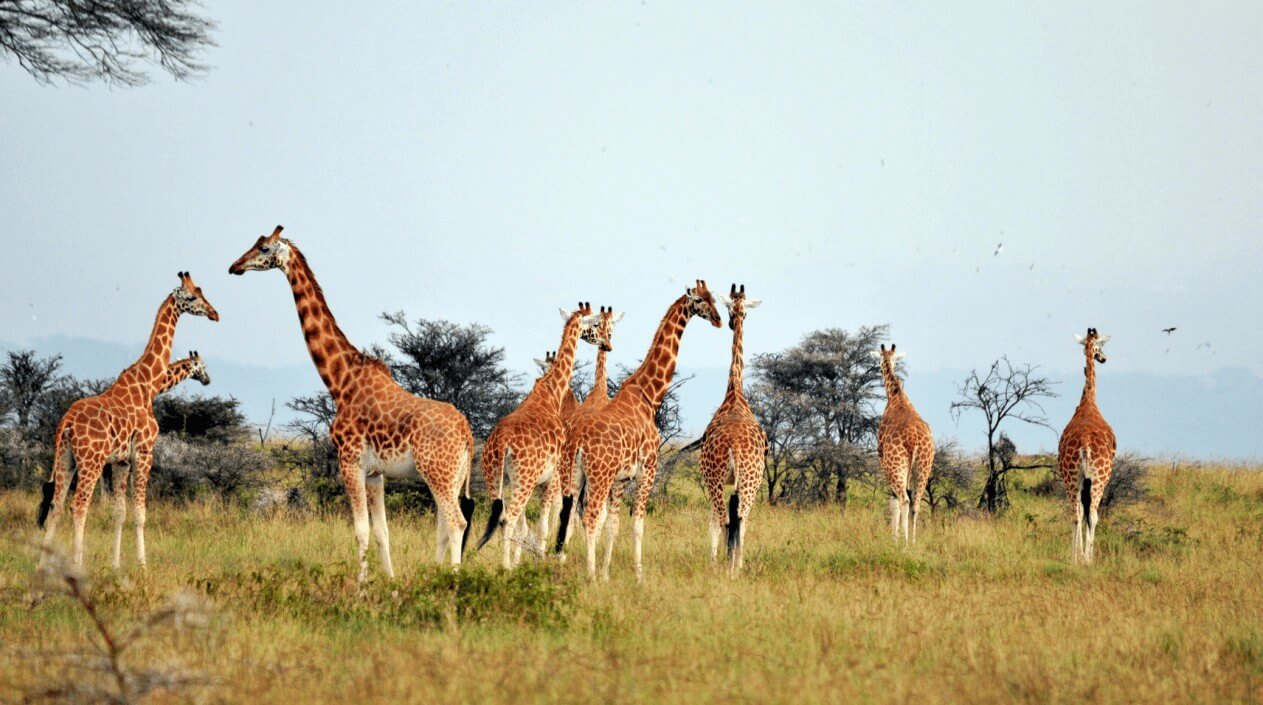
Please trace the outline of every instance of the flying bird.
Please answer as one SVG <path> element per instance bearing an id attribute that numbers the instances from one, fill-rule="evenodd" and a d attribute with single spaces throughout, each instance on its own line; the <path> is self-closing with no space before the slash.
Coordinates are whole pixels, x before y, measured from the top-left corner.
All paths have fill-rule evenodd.
<path id="1" fill-rule="evenodd" d="M 1176 327 L 1168 327 L 1170 328 L 1165 328 L 1161 331 L 1169 335 L 1177 329 Z"/>
<path id="2" fill-rule="evenodd" d="M 996 247 L 995 252 L 994 250 L 993 256 L 998 256 L 1002 252 L 1003 248 L 1003 242 L 999 242 Z"/>

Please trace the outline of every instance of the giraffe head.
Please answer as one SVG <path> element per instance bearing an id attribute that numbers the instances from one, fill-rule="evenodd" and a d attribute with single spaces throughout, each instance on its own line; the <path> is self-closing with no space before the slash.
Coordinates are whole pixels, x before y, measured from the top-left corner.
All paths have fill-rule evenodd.
<path id="1" fill-rule="evenodd" d="M 205 362 L 197 351 L 190 351 L 190 358 L 189 377 L 196 380 L 205 386 L 210 384 L 210 379 Z"/>
<path id="2" fill-rule="evenodd" d="M 540 370 L 541 375 L 547 373 L 556 358 L 556 351 L 547 351 L 543 359 L 534 359 L 535 364 L 536 363 Z"/>
<path id="3" fill-rule="evenodd" d="M 689 300 L 687 310 L 690 316 L 695 316 L 708 320 L 713 326 L 717 328 L 722 326 L 721 318 L 716 306 L 716 302 L 714 297 L 707 287 L 705 281 L 698 279 L 695 283 L 695 287 L 686 288 L 686 296 Z"/>
<path id="4" fill-rule="evenodd" d="M 183 271 L 178 273 L 180 284 L 172 293 L 177 310 L 181 313 L 208 317 L 212 321 L 219 321 L 218 313 L 205 297 L 201 289 L 193 281 L 189 273 Z"/>
<path id="5" fill-rule="evenodd" d="M 896 345 L 892 343 L 888 350 L 883 342 L 880 346 L 880 350 L 874 352 L 874 356 L 879 358 L 881 363 L 881 370 L 884 375 L 894 375 L 898 361 L 905 357 L 906 353 L 896 351 Z"/>
<path id="6" fill-rule="evenodd" d="M 1086 355 L 1091 357 L 1097 362 L 1103 364 L 1107 362 L 1107 358 L 1103 351 L 1103 347 L 1111 337 L 1107 335 L 1101 336 L 1095 328 L 1088 328 L 1086 336 L 1075 335 L 1076 341 L 1083 346 Z"/>
<path id="7" fill-rule="evenodd" d="M 623 312 L 615 314 L 612 307 L 601 306 L 597 315 L 591 317 L 584 329 L 582 335 L 584 341 L 597 346 L 601 351 L 608 352 L 612 351 L 612 331 L 615 324 L 623 318 Z"/>
<path id="8" fill-rule="evenodd" d="M 291 252 L 290 242 L 280 236 L 283 227 L 278 225 L 270 236 L 260 236 L 253 245 L 230 266 L 229 273 L 237 275 L 241 275 L 248 271 L 262 271 L 272 269 L 280 269 L 287 273 Z"/>
<path id="9" fill-rule="evenodd" d="M 761 299 L 746 299 L 744 284 L 738 285 L 734 283 L 731 287 L 729 296 L 719 295 L 719 301 L 727 308 L 729 315 L 729 328 L 735 329 L 737 320 L 745 318 L 747 309 L 755 308 L 761 304 Z"/>

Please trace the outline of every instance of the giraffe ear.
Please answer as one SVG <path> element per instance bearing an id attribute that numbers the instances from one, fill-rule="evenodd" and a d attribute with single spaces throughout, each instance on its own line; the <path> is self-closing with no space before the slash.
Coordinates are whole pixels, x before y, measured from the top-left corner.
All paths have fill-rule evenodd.
<path id="1" fill-rule="evenodd" d="M 1086 338 L 1083 336 L 1078 334 L 1074 334 L 1074 337 L 1077 343 L 1082 344 L 1086 342 Z"/>
<path id="2" fill-rule="evenodd" d="M 568 321 L 572 313 L 563 308 L 559 308 L 560 315 L 563 320 Z"/>
<path id="3" fill-rule="evenodd" d="M 611 319 L 611 323 L 617 323 L 622 320 L 623 316 L 624 316 L 624 312 L 619 312 L 613 315 Z M 612 311 L 612 306 L 611 309 Z"/>
<path id="4" fill-rule="evenodd" d="M 906 353 L 902 352 L 897 352 L 892 354 L 892 358 L 895 360 L 900 360 L 906 357 Z"/>
<path id="5" fill-rule="evenodd" d="M 1098 339 L 1098 345 L 1102 346 L 1110 340 L 1111 336 L 1107 335 L 1101 335 Z"/>
<path id="6" fill-rule="evenodd" d="M 762 303 L 761 299 L 747 299 L 746 304 L 746 309 L 756 308 Z"/>
<path id="7" fill-rule="evenodd" d="M 731 298 L 727 295 L 721 293 L 717 295 L 718 301 L 726 307 L 731 307 L 732 303 Z"/>
<path id="8" fill-rule="evenodd" d="M 874 359 L 881 360 L 883 356 L 881 351 L 873 350 L 869 353 Z M 884 344 L 883 346 L 882 345 L 884 351 Z"/>
<path id="9" fill-rule="evenodd" d="M 545 368 L 549 366 L 549 363 L 544 360 L 539 359 L 534 357 L 534 361 L 540 368 Z"/>

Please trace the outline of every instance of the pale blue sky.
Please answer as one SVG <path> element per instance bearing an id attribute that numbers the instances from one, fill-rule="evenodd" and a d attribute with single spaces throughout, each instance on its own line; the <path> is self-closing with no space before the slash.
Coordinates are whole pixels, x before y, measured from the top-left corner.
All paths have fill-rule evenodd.
<path id="1" fill-rule="evenodd" d="M 1091 324 L 1112 335 L 1109 370 L 1164 375 L 1208 374 L 1232 366 L 1263 375 L 1259 263 L 1263 261 L 1263 85 L 1263 6 L 1243 3 L 1060 3 L 1022 10 L 1004 2 L 949 9 L 888 4 L 764 4 L 635 2 L 591 4 L 401 3 L 384 5 L 206 2 L 206 13 L 220 23 L 206 78 L 180 85 L 160 74 L 144 89 L 41 87 L 13 63 L 0 66 L 0 232 L 7 261 L 0 287 L 0 339 L 17 343 L 61 334 L 139 345 L 177 270 L 190 269 L 224 319 L 182 323 L 177 345 L 226 362 L 283 366 L 307 361 L 291 300 L 278 273 L 229 278 L 227 265 L 276 223 L 306 252 L 344 329 L 360 346 L 385 340 L 380 311 L 489 324 L 517 370 L 557 343 L 558 308 L 583 298 L 628 312 L 615 340 L 615 361 L 635 362 L 665 308 L 695 276 L 721 287 L 738 280 L 766 304 L 749 317 L 746 350 L 753 353 L 784 348 L 812 328 L 889 322 L 913 373 L 981 366 L 1003 352 L 1065 374 L 1073 387 L 1082 356 L 1070 337 Z M 726 366 L 729 334 L 698 326 L 685 337 L 681 364 L 697 368 Z"/>

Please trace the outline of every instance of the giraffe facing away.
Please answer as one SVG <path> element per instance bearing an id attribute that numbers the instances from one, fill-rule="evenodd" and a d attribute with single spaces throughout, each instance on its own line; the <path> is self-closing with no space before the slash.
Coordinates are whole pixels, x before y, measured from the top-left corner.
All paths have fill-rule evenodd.
<path id="1" fill-rule="evenodd" d="M 566 451 L 568 457 L 574 458 L 576 475 L 580 485 L 580 508 L 586 540 L 588 575 L 594 580 L 596 576 L 596 542 L 603 525 L 608 531 L 602 577 L 607 580 L 618 522 L 618 506 L 627 484 L 637 480 L 637 490 L 632 511 L 633 525 L 633 565 L 637 581 L 642 579 L 642 548 L 646 507 L 656 474 L 660 436 L 654 420 L 674 375 L 681 338 L 687 323 L 695 316 L 709 321 L 717 328 L 722 325 L 713 296 L 702 279 L 670 306 L 655 333 L 652 344 L 641 365 L 622 384 L 618 393 L 605 408 L 592 415 L 577 417 L 567 438 Z M 559 538 L 563 540 L 567 529 L 565 520 L 559 528 Z"/>
<path id="2" fill-rule="evenodd" d="M 1077 342 L 1083 347 L 1085 358 L 1085 384 L 1080 402 L 1060 438 L 1058 453 L 1058 468 L 1076 519 L 1072 543 L 1072 562 L 1090 564 L 1093 559 L 1094 534 L 1098 521 L 1098 509 L 1111 475 L 1117 446 L 1115 434 L 1100 412 L 1096 402 L 1096 376 L 1094 363 L 1106 364 L 1107 358 L 1102 349 L 1110 336 L 1100 336 L 1095 328 L 1088 328 L 1086 336 L 1075 336 Z"/>
<path id="3" fill-rule="evenodd" d="M 879 352 L 882 375 L 888 401 L 878 429 L 877 437 L 880 465 L 889 482 L 892 495 L 890 503 L 892 535 L 897 543 L 902 533 L 905 543 L 915 544 L 919 508 L 932 472 L 935 448 L 930 427 L 919 415 L 904 391 L 902 383 L 896 374 L 896 362 L 905 355 L 897 352 L 893 343 L 888 351 L 883 343 Z"/>
<path id="4" fill-rule="evenodd" d="M 384 502 L 384 477 L 421 477 L 430 489 L 438 509 L 436 560 L 459 565 L 473 500 L 461 494 L 466 487 L 473 453 L 473 439 L 468 420 L 451 404 L 419 398 L 400 387 L 383 361 L 362 352 L 350 343 L 334 318 L 303 253 L 289 240 L 281 237 L 282 227 L 278 225 L 270 236 L 262 236 L 228 269 L 231 274 L 278 269 L 284 273 L 290 286 L 309 353 L 337 408 L 330 432 L 352 513 L 359 560 L 359 582 L 367 580 L 367 553 L 371 528 L 387 576 L 394 577 Z"/>
<path id="5" fill-rule="evenodd" d="M 147 486 L 158 428 L 153 409 L 153 401 L 161 386 L 166 383 L 171 347 L 179 317 L 185 313 L 202 316 L 218 322 L 219 316 L 187 272 L 179 272 L 180 285 L 161 303 L 144 351 L 138 360 L 122 372 L 111 386 L 101 394 L 76 401 L 61 419 L 54 437 L 53 489 L 47 514 L 41 511 L 45 530 L 44 547 L 51 547 L 64 500 L 73 475 L 78 475 L 72 506 L 74 537 L 74 566 L 82 567 L 84 530 L 93 490 L 107 464 L 113 464 L 115 538 L 111 565 L 121 567 L 121 535 L 126 516 L 126 489 L 129 471 L 135 470 L 134 492 L 137 558 L 142 567 L 146 565 L 144 530 L 146 520 Z"/>
<path id="6" fill-rule="evenodd" d="M 605 341 L 605 345 L 598 347 L 594 372 L 593 386 L 581 404 L 577 403 L 568 411 L 563 402 L 562 421 L 568 435 L 577 417 L 595 414 L 609 404 L 607 364 L 608 353 L 612 351 L 612 328 L 624 317 L 622 312 L 615 314 L 612 306 L 600 308 L 596 335 L 599 340 Z M 541 539 L 546 535 L 548 528 L 548 518 L 557 516 L 559 525 L 564 521 L 568 530 L 557 542 L 556 551 L 560 554 L 569 538 L 571 523 L 569 519 L 572 510 L 574 469 L 573 458 L 563 455 L 559 469 L 545 490 L 541 511 L 540 534 Z M 572 391 L 568 399 L 576 399 Z"/>
<path id="7" fill-rule="evenodd" d="M 486 530 L 476 546 L 486 545 L 498 527 L 503 529 L 502 564 L 507 570 L 520 561 L 522 543 L 527 537 L 525 508 L 537 486 L 552 481 L 560 461 L 564 442 L 564 428 L 561 415 L 564 396 L 569 393 L 578 339 L 597 345 L 608 345 L 596 338 L 597 329 L 590 305 L 582 302 L 574 312 L 561 311 L 565 322 L 560 343 L 552 363 L 517 408 L 498 422 L 484 444 L 482 459 L 484 477 L 492 503 Z M 541 531 L 547 531 L 547 512 L 541 512 Z"/>
<path id="8" fill-rule="evenodd" d="M 744 322 L 747 310 L 757 307 L 762 301 L 746 298 L 744 285 L 733 284 L 727 297 L 720 295 L 720 301 L 727 307 L 729 326 L 733 332 L 732 355 L 725 397 L 706 428 L 702 440 L 700 462 L 701 474 L 712 508 L 710 524 L 711 562 L 717 561 L 721 531 L 727 529 L 727 549 L 733 575 L 742 569 L 746 518 L 751 510 L 763 477 L 767 443 L 766 434 L 756 419 L 743 391 L 744 367 L 743 342 Z M 734 490 L 725 513 L 724 491 L 727 484 L 733 484 Z"/>
<path id="9" fill-rule="evenodd" d="M 157 383 L 154 396 L 159 396 L 190 377 L 200 382 L 205 386 L 210 384 L 210 378 L 204 362 L 196 351 L 192 351 L 189 357 L 172 362 Z M 51 509 L 56 486 L 55 478 L 42 483 L 42 499 L 37 511 L 37 524 L 41 527 L 45 526 L 48 514 Z M 101 482 L 108 488 L 113 488 L 112 463 L 107 463 L 102 470 Z M 115 555 L 115 568 L 121 561 L 121 527 L 115 541 L 118 551 Z M 67 492 L 73 493 L 77 490 L 78 475 L 74 474 Z M 116 507 L 116 511 L 125 512 L 125 505 L 121 510 Z M 119 461 L 120 466 L 127 461 Z M 119 501 L 116 494 L 115 501 Z"/>

